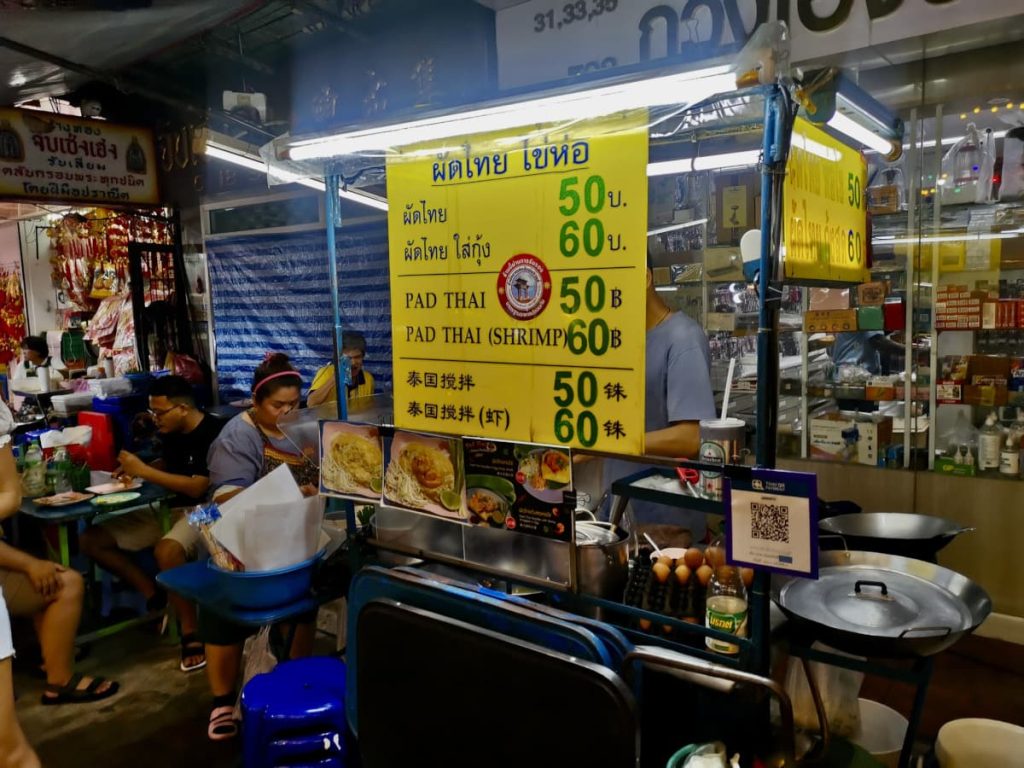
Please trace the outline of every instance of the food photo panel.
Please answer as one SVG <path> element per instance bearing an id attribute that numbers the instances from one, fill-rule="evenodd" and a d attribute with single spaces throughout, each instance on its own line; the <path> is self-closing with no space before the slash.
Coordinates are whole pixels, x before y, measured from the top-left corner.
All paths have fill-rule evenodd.
<path id="1" fill-rule="evenodd" d="M 383 443 L 378 427 L 373 425 L 334 421 L 326 421 L 321 424 L 321 494 L 350 499 L 380 501 L 383 487 Z"/>
<path id="2" fill-rule="evenodd" d="M 566 502 L 565 493 L 572 490 L 571 458 L 568 449 L 532 444 L 524 444 L 483 439 L 463 438 L 466 473 L 466 499 L 469 523 L 568 541 L 572 534 L 572 505 Z"/>
<path id="3" fill-rule="evenodd" d="M 467 519 L 462 448 L 460 439 L 396 430 L 386 445 L 387 464 L 385 470 L 383 492 L 385 504 L 462 522 Z"/>

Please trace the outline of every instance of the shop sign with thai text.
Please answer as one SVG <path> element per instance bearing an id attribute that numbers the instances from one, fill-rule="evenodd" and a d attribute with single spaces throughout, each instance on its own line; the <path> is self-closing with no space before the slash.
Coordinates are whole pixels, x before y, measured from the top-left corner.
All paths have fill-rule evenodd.
<path id="1" fill-rule="evenodd" d="M 442 147 L 405 147 L 388 156 L 387 169 L 394 364 L 395 424 L 404 428 L 638 454 L 643 451 L 646 270 L 647 114 L 637 112 L 557 128 L 538 126 L 526 135 L 510 132 L 453 138 Z"/>
<path id="2" fill-rule="evenodd" d="M 148 129 L 31 110 L 0 108 L 0 199 L 20 198 L 87 205 L 131 204 L 158 204 L 159 200 L 153 136 Z"/>
<path id="3" fill-rule="evenodd" d="M 795 123 L 783 188 L 785 265 L 785 278 L 790 281 L 839 282 L 859 283 L 868 281 L 865 195 L 866 181 L 866 161 L 860 152 L 844 144 L 803 118 L 798 118 Z"/>
<path id="4" fill-rule="evenodd" d="M 962 27 L 1014 15 L 1018 7 L 999 0 L 663 0 L 528 0 L 505 7 L 496 14 L 499 87 L 508 89 L 596 73 L 613 74 L 620 68 L 641 65 L 696 63 L 734 55 L 763 23 L 780 19 L 788 25 L 791 44 L 791 62 L 800 63 Z"/>

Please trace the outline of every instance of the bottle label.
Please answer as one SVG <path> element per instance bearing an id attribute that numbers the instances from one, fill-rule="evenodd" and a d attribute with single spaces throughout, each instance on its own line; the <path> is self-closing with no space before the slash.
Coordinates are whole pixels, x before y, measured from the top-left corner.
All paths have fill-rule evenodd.
<path id="1" fill-rule="evenodd" d="M 707 602 L 706 617 L 706 626 L 714 629 L 741 637 L 747 637 L 747 605 L 745 601 L 728 599 L 734 605 L 712 605 L 716 602 L 714 598 L 710 598 Z M 706 640 L 706 646 L 710 649 L 719 653 L 732 654 L 739 654 L 739 646 L 709 636 Z"/>

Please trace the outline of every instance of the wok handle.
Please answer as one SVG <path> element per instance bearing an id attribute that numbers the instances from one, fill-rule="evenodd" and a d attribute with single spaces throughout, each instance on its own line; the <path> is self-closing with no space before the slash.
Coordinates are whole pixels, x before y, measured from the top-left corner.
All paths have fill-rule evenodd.
<path id="1" fill-rule="evenodd" d="M 914 627 L 904 630 L 900 633 L 899 638 L 903 638 L 911 633 L 928 632 L 942 632 L 942 634 L 935 637 L 945 637 L 951 634 L 952 628 L 948 626 L 927 626 L 925 627 Z"/>
<path id="2" fill-rule="evenodd" d="M 860 595 L 862 586 L 875 586 L 880 588 L 882 596 L 888 596 L 888 591 L 887 586 L 883 581 L 863 580 L 859 580 L 855 582 L 855 593 Z"/>

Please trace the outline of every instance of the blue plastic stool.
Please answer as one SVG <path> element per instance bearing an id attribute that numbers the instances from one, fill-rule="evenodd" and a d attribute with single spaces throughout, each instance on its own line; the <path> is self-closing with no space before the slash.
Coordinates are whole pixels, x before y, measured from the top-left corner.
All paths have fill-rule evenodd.
<path id="1" fill-rule="evenodd" d="M 326 768 L 345 768 L 347 756 L 345 706 L 346 664 L 332 657 L 311 657 L 281 663 L 271 672 L 253 677 L 243 690 L 241 700 L 242 713 L 243 759 L 245 768 L 275 768 L 287 766 L 314 766 Z"/>

